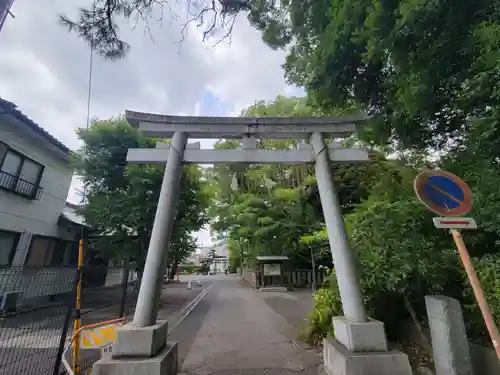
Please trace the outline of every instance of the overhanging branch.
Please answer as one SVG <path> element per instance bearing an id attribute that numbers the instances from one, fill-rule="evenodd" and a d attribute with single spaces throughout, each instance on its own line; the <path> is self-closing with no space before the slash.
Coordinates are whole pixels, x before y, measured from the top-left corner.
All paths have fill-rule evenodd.
<path id="1" fill-rule="evenodd" d="M 179 4 L 180 0 L 93 0 L 92 6 L 88 8 L 79 8 L 77 18 L 72 19 L 64 15 L 60 15 L 60 23 L 67 27 L 69 31 L 75 32 L 84 40 L 93 46 L 96 53 L 108 59 L 114 60 L 123 58 L 130 49 L 130 45 L 119 36 L 119 27 L 116 21 L 120 17 L 126 20 L 134 18 L 137 25 L 141 21 L 152 38 L 151 32 L 149 28 L 149 21 L 153 17 L 152 13 L 155 9 L 160 9 L 160 17 L 154 21 L 162 23 L 165 8 L 172 18 L 180 18 L 172 6 L 172 2 Z M 187 25 L 195 21 L 205 40 L 217 31 L 222 31 L 215 45 L 230 37 L 237 15 L 242 11 L 250 10 L 251 0 L 185 0 L 185 8 L 188 14 L 196 14 L 183 25 L 181 32 L 183 41 Z"/>

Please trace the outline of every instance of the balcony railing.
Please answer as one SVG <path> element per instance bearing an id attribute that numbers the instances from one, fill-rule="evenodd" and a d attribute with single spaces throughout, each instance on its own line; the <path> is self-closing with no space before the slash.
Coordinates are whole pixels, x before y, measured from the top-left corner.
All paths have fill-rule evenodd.
<path id="1" fill-rule="evenodd" d="M 18 195 L 22 196 L 31 200 L 39 200 L 43 192 L 43 188 L 22 179 L 6 172 L 0 170 L 0 188 L 6 190 L 10 191 Z"/>

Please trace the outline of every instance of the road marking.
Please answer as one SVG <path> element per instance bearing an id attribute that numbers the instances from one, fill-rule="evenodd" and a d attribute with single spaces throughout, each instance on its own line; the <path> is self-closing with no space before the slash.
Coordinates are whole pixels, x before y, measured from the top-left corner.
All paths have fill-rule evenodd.
<path id="1" fill-rule="evenodd" d="M 210 286 L 197 296 L 183 311 L 180 318 L 168 333 L 170 335 L 189 314 L 208 293 L 212 287 L 212 285 L 210 285 Z"/>

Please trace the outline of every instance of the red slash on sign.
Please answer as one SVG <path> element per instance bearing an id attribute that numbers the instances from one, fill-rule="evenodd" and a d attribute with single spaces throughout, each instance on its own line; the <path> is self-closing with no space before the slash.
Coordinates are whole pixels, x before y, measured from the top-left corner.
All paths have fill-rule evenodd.
<path id="1" fill-rule="evenodd" d="M 437 228 L 458 229 L 477 229 L 477 225 L 474 219 L 470 218 L 459 218 L 461 219 L 453 218 L 438 217 L 433 219 L 434 224 Z"/>

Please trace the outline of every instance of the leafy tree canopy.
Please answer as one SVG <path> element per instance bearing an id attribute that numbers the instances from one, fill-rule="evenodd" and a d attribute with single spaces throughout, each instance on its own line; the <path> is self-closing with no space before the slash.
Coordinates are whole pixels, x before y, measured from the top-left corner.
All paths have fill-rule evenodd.
<path id="1" fill-rule="evenodd" d="M 131 47 L 120 35 L 119 28 L 119 20 L 131 21 L 135 23 L 142 22 L 147 26 L 153 14 L 160 15 L 160 19 L 154 17 L 154 22 L 161 22 L 165 12 L 171 17 L 178 17 L 178 13 L 190 15 L 185 24 L 195 22 L 203 35 L 203 39 L 215 35 L 219 41 L 230 37 L 236 17 L 240 11 L 248 11 L 256 7 L 260 8 L 261 1 L 243 0 L 188 0 L 184 1 L 164 0 L 89 0 L 89 6 L 78 9 L 78 15 L 75 19 L 64 15 L 60 15 L 60 23 L 65 26 L 71 31 L 75 32 L 84 40 L 93 46 L 96 52 L 105 58 L 113 60 L 123 58 Z M 262 5 L 266 5 L 263 1 Z"/>
<path id="2" fill-rule="evenodd" d="M 401 148 L 442 148 L 450 146 L 450 138 L 454 140 L 469 128 L 471 116 L 482 116 L 489 113 L 499 103 L 498 88 L 500 41 L 499 2 L 494 0 L 470 2 L 415 0 L 394 1 L 338 0 L 305 1 L 291 0 L 282 2 L 264 1 L 269 7 L 261 7 L 262 14 L 250 13 L 251 22 L 262 31 L 264 40 L 272 47 L 290 49 L 285 64 L 286 76 L 290 82 L 307 88 L 312 97 L 325 108 L 354 103 L 360 104 L 377 119 L 371 123 L 373 139 L 379 142 L 397 142 Z"/>
<path id="3" fill-rule="evenodd" d="M 211 211 L 213 229 L 228 237 L 232 265 L 240 265 L 242 252 L 249 265 L 254 260 L 256 255 L 288 255 L 297 267 L 310 267 L 311 257 L 311 248 L 306 242 L 300 241 L 302 237 L 310 235 L 323 227 L 323 215 L 314 173 L 312 166 L 302 165 L 216 165 L 209 172 L 209 179 L 214 187 L 216 203 Z M 342 207 L 345 213 L 352 211 L 356 205 L 368 197 L 370 189 L 379 180 L 381 171 L 386 169 L 382 155 L 374 153 L 374 159 L 380 158 L 381 163 L 376 162 L 363 165 L 332 165 Z M 287 98 L 279 95 L 273 102 L 259 102 L 242 112 L 242 116 L 308 116 L 325 114 L 308 104 L 307 98 Z M 292 149 L 297 147 L 298 140 L 264 140 L 258 141 L 257 147 L 269 149 Z M 323 247 L 314 254 L 325 264 L 331 264 L 331 256 L 328 247 Z M 233 148 L 240 147 L 240 142 L 232 140 L 223 140 L 216 143 L 216 148 Z M 337 114 L 345 110 L 336 110 Z"/>
<path id="4" fill-rule="evenodd" d="M 119 118 L 102 121 L 94 121 L 88 129 L 78 129 L 78 137 L 85 143 L 75 157 L 75 165 L 85 187 L 86 201 L 83 211 L 87 221 L 97 232 L 103 235 L 96 245 L 101 249 L 105 249 L 110 257 L 132 257 L 141 269 L 147 251 L 163 176 L 163 166 L 145 165 L 127 165 L 126 156 L 128 148 L 139 147 L 154 147 L 154 140 L 143 138 L 137 130 L 129 125 L 125 120 Z M 195 239 L 191 237 L 192 233 L 200 229 L 207 221 L 207 209 L 210 202 L 210 193 L 202 179 L 202 172 L 198 166 L 188 165 L 184 170 L 169 254 L 169 265 L 177 265 L 195 249 Z"/>

